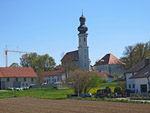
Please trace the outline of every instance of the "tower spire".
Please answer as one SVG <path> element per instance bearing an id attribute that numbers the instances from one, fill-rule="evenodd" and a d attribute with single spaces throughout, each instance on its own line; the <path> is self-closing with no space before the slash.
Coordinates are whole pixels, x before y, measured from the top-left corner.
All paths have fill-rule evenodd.
<path id="1" fill-rule="evenodd" d="M 83 8 L 82 10 L 82 17 L 83 15 Z"/>
<path id="2" fill-rule="evenodd" d="M 85 24 L 86 19 L 83 15 L 83 11 L 82 13 L 82 15 L 79 19 L 80 23 L 80 26 L 78 28 L 79 33 L 82 34 L 86 33 L 86 32 L 88 29 L 86 25 Z"/>

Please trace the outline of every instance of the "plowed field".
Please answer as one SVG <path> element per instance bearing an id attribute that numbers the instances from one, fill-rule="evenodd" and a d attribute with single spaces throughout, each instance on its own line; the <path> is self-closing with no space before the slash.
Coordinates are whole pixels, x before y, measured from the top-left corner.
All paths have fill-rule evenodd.
<path id="1" fill-rule="evenodd" d="M 55 100 L 45 99 L 27 98 L 11 98 L 9 99 L 0 99 L 0 113 L 150 113 L 150 104 L 139 104 L 129 103 L 111 102 L 96 101 L 80 100 Z"/>

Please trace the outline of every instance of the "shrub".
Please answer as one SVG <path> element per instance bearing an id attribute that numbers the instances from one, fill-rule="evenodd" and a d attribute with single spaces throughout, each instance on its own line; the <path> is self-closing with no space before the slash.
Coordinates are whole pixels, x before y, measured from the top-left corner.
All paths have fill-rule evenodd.
<path id="1" fill-rule="evenodd" d="M 119 87 L 115 87 L 114 92 L 120 94 L 122 94 L 123 93 L 122 88 L 118 86 Z"/>

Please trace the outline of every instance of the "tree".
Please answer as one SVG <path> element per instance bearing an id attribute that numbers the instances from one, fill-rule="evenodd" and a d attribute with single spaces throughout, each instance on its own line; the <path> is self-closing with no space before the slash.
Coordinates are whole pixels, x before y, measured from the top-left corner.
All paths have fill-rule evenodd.
<path id="1" fill-rule="evenodd" d="M 19 63 L 13 63 L 8 67 L 21 67 L 17 64 Z"/>
<path id="2" fill-rule="evenodd" d="M 74 92 L 79 95 L 80 94 L 82 94 L 82 92 L 87 93 L 91 88 L 96 87 L 98 86 L 100 82 L 100 78 L 95 73 L 83 70 L 74 70 L 76 71 L 71 71 L 70 70 L 69 75 L 66 81 L 70 84 L 71 83 L 74 89 Z"/>
<path id="3" fill-rule="evenodd" d="M 20 58 L 20 63 L 22 67 L 32 67 L 35 72 L 37 73 L 39 70 L 40 69 L 45 72 L 45 71 L 49 71 L 53 70 L 54 66 L 55 66 L 55 62 L 53 58 L 47 54 L 43 55 L 37 55 L 37 53 L 33 53 L 29 54 L 25 54 L 21 56 L 23 57 Z"/>
<path id="4" fill-rule="evenodd" d="M 44 82 L 44 73 L 42 69 L 38 69 L 37 74 L 38 75 L 37 80 L 37 84 L 41 84 L 40 85 Z"/>
<path id="5" fill-rule="evenodd" d="M 141 61 L 147 57 L 149 57 L 150 55 L 150 46 L 149 42 L 145 43 L 138 43 L 134 45 L 125 47 L 125 51 L 123 53 L 124 56 L 121 58 L 121 62 L 122 61 L 126 63 L 126 69 L 128 69 L 132 67 L 136 64 Z"/>

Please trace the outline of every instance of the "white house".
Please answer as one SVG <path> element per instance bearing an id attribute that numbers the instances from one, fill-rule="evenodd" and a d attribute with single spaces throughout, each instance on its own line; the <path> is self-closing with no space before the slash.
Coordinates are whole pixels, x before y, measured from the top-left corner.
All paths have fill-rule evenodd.
<path id="1" fill-rule="evenodd" d="M 37 75 L 36 74 L 33 70 L 32 68 L 24 67 L 0 67 L 0 89 L 7 89 L 9 87 L 15 87 L 19 88 L 22 87 L 27 87 L 31 84 L 35 84 L 36 82 Z"/>
<path id="2" fill-rule="evenodd" d="M 147 93 L 149 90 L 149 86 L 148 81 L 149 83 L 148 79 L 150 79 L 150 68 L 149 59 L 146 59 L 140 62 L 130 69 L 125 72 L 126 80 L 126 89 L 129 90 L 133 91 L 133 92 L 141 94 L 143 93 Z"/>
<path id="3" fill-rule="evenodd" d="M 44 79 L 45 83 L 50 84 L 58 82 L 61 82 L 65 80 L 66 79 L 66 75 L 64 71 L 60 70 L 56 70 L 52 71 L 44 72 Z"/>

